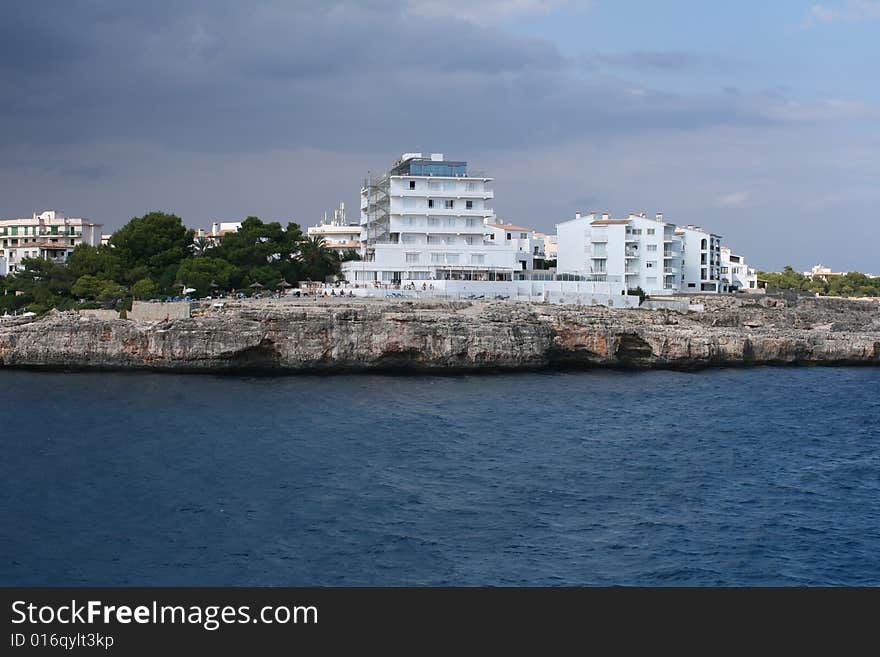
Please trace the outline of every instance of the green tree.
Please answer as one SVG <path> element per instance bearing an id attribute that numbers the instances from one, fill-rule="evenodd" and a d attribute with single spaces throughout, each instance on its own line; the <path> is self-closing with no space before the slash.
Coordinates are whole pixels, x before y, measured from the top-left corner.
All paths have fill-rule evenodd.
<path id="1" fill-rule="evenodd" d="M 310 280 L 324 281 L 326 277 L 338 274 L 340 270 L 340 261 L 338 255 L 332 250 L 326 247 L 324 239 L 319 236 L 306 237 L 300 244 L 297 259 L 301 266 L 303 276 Z"/>
<path id="2" fill-rule="evenodd" d="M 77 297 L 88 299 L 96 299 L 101 293 L 104 286 L 108 281 L 99 278 L 90 274 L 84 274 L 77 279 L 70 292 Z"/>
<path id="3" fill-rule="evenodd" d="M 134 283 L 131 288 L 131 293 L 134 298 L 144 300 L 154 298 L 160 296 L 160 290 L 158 284 L 150 278 L 143 278 Z"/>
<path id="4" fill-rule="evenodd" d="M 140 217 L 132 218 L 125 226 L 113 233 L 110 239 L 114 254 L 118 257 L 125 270 L 118 279 L 123 282 L 132 283 L 147 276 L 159 280 L 169 267 L 176 266 L 190 255 L 190 249 L 193 239 L 193 231 L 185 227 L 178 216 L 161 212 L 153 212 Z"/>
<path id="5" fill-rule="evenodd" d="M 238 269 L 228 262 L 220 258 L 209 256 L 203 257 L 191 257 L 181 262 L 177 270 L 176 279 L 188 287 L 195 288 L 197 296 L 205 296 L 212 292 L 211 283 L 215 282 L 221 289 L 228 290 L 237 286 L 242 277 Z"/>

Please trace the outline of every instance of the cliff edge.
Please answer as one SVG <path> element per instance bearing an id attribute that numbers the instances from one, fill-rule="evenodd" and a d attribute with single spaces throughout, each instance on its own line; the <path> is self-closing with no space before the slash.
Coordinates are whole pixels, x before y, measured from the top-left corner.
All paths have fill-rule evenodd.
<path id="1" fill-rule="evenodd" d="M 386 301 L 349 299 L 229 301 L 219 311 L 204 306 L 192 318 L 152 322 L 86 317 L 69 311 L 34 320 L 16 319 L 0 322 L 0 367 L 30 367 L 60 369 L 141 369 L 187 371 L 323 372 L 361 370 L 465 370 L 570 367 L 648 367 L 690 369 L 710 366 L 790 363 L 880 365 L 880 302 L 827 298 L 750 297 L 744 296 L 705 296 L 693 300 L 706 306 L 703 312 L 621 309 L 501 302 Z"/>

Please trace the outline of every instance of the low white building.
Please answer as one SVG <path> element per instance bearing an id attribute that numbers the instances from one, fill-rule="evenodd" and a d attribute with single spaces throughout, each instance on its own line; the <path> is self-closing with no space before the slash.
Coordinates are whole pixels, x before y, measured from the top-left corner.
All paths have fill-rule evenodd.
<path id="1" fill-rule="evenodd" d="M 681 240 L 681 292 L 722 292 L 727 291 L 722 284 L 721 269 L 721 236 L 707 231 L 697 226 L 688 225 L 676 227 L 675 235 Z"/>
<path id="2" fill-rule="evenodd" d="M 558 246 L 558 236 L 555 234 L 547 234 L 539 232 L 533 232 L 533 237 L 542 240 L 544 244 L 544 255 L 546 260 L 553 260 L 557 259 L 558 251 L 557 244 Z"/>
<path id="3" fill-rule="evenodd" d="M 512 280 L 513 271 L 521 269 L 516 250 L 508 244 L 486 239 L 486 223 L 495 223 L 495 214 L 489 203 L 494 198 L 493 179 L 484 175 L 468 172 L 467 162 L 447 160 L 442 154 L 405 153 L 388 172 L 368 177 L 361 191 L 361 260 L 342 263 L 342 273 L 345 279 L 352 282 L 392 284 L 431 280 Z"/>
<path id="4" fill-rule="evenodd" d="M 308 237 L 319 237 L 323 238 L 325 246 L 340 253 L 351 250 L 359 250 L 361 246 L 361 234 L 362 230 L 360 224 L 349 224 L 346 219 L 344 203 L 340 202 L 338 209 L 334 209 L 333 218 L 329 220 L 326 212 L 322 221 L 316 226 L 308 227 L 307 232 Z"/>
<path id="5" fill-rule="evenodd" d="M 758 290 L 757 279 L 757 273 L 755 269 L 749 267 L 746 263 L 744 257 L 733 253 L 729 247 L 721 246 L 721 280 L 723 291 L 735 291 L 739 290 L 748 291 Z"/>
<path id="6" fill-rule="evenodd" d="M 497 244 L 505 244 L 516 251 L 516 258 L 519 270 L 543 269 L 544 255 L 544 240 L 536 237 L 530 228 L 504 223 L 493 223 L 486 221 L 486 238 L 491 242 Z"/>
<path id="7" fill-rule="evenodd" d="M 607 213 L 601 215 L 576 213 L 575 219 L 557 224 L 558 246 L 557 277 L 581 277 L 585 280 L 611 283 L 621 293 L 638 288 L 651 295 L 671 294 L 680 288 L 680 276 L 681 240 L 675 235 L 675 226 L 664 221 L 662 213 L 651 217 L 644 214 L 631 213 L 627 218 L 615 219 Z"/>
<path id="8" fill-rule="evenodd" d="M 812 267 L 810 271 L 806 272 L 803 272 L 803 275 L 812 280 L 814 279 L 820 279 L 827 282 L 830 279 L 841 277 L 846 275 L 847 272 L 836 272 L 820 263 Z"/>
<path id="9" fill-rule="evenodd" d="M 97 224 L 82 218 L 68 218 L 61 211 L 50 210 L 38 214 L 34 213 L 31 218 L 0 219 L 0 256 L 6 259 L 8 272 L 13 273 L 20 270 L 22 261 L 26 258 L 42 258 L 63 264 L 78 244 L 100 245 L 102 224 Z"/>

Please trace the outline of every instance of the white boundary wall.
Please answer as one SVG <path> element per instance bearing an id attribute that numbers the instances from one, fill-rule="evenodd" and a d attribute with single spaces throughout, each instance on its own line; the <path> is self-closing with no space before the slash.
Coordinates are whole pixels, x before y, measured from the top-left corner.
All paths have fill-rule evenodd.
<path id="1" fill-rule="evenodd" d="M 347 286 L 340 288 L 348 295 L 350 291 L 354 296 L 380 298 L 421 298 L 442 297 L 450 299 L 472 299 L 526 301 L 540 303 L 544 302 L 558 304 L 599 305 L 615 307 L 634 308 L 639 306 L 639 296 L 611 294 L 609 283 L 574 281 L 475 281 L 436 280 L 432 281 L 412 281 L 416 289 L 407 289 L 408 281 L 399 288 L 385 287 L 357 287 Z"/>

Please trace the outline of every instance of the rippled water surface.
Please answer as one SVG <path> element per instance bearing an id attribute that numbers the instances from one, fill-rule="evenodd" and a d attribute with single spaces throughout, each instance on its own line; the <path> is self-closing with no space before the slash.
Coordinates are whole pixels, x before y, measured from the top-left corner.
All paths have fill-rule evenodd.
<path id="1" fill-rule="evenodd" d="M 758 368 L 700 372 L 601 372 L 440 377 L 369 376 L 246 378 L 135 374 L 63 374 L 0 371 L 4 402 L 0 411 L 0 583 L 8 585 L 108 585 L 661 584 L 880 584 L 880 368 Z"/>

